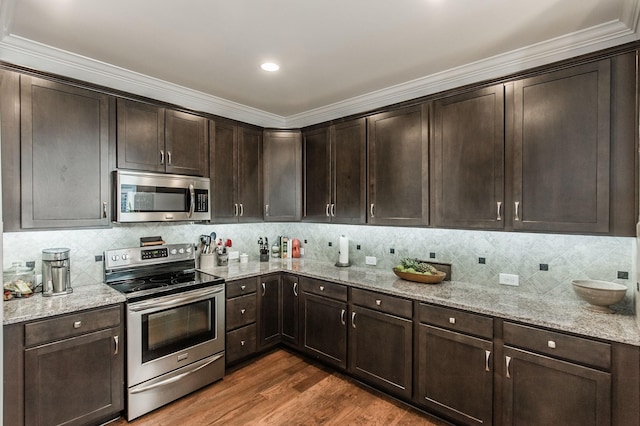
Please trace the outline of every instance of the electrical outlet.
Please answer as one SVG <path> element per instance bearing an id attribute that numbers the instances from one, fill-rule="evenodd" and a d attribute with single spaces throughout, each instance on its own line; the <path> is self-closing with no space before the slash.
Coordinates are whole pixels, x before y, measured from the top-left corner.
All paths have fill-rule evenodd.
<path id="1" fill-rule="evenodd" d="M 515 286 L 519 286 L 519 275 L 515 274 L 511 274 L 501 273 L 499 275 L 499 283 L 503 285 Z"/>
<path id="2" fill-rule="evenodd" d="M 377 258 L 374 256 L 367 256 L 366 255 L 365 260 L 366 265 L 370 265 L 374 266 L 377 265 Z"/>

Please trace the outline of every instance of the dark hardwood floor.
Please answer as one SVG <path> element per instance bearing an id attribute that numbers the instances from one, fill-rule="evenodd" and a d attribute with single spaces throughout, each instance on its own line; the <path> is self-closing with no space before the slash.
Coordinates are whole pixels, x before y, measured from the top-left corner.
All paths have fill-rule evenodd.
<path id="1" fill-rule="evenodd" d="M 178 425 L 182 426 L 201 425 L 425 425 L 441 426 L 446 424 L 375 391 L 367 388 L 348 377 L 316 363 L 311 362 L 285 350 L 276 350 L 227 374 L 223 380 L 193 393 L 131 422 L 119 419 L 108 426 L 122 426 L 130 424 L 135 426 Z"/>

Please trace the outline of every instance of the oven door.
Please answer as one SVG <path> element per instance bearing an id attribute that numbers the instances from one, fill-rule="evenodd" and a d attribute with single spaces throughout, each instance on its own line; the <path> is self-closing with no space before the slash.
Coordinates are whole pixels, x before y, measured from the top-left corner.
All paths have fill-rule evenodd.
<path id="1" fill-rule="evenodd" d="M 128 350 L 127 355 L 128 387 L 132 386 L 224 351 L 225 346 L 224 335 L 225 303 L 224 284 L 127 304 L 127 336 Z"/>

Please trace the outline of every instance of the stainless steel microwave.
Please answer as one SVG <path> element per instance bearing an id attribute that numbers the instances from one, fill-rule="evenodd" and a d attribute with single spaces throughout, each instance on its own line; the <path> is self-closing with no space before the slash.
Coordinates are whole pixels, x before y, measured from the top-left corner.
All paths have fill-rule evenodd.
<path id="1" fill-rule="evenodd" d="M 153 222 L 176 221 L 206 221 L 211 219 L 210 206 L 210 179 L 208 178 L 180 175 L 118 170 L 113 173 L 114 177 L 114 217 L 117 222 Z"/>

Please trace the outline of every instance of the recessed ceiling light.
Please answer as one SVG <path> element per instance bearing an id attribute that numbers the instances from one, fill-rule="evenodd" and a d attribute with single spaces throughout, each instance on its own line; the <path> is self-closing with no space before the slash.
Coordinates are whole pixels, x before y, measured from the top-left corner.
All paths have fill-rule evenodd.
<path id="1" fill-rule="evenodd" d="M 279 65 L 270 62 L 266 62 L 261 65 L 261 67 L 263 70 L 273 72 L 279 70 Z"/>

